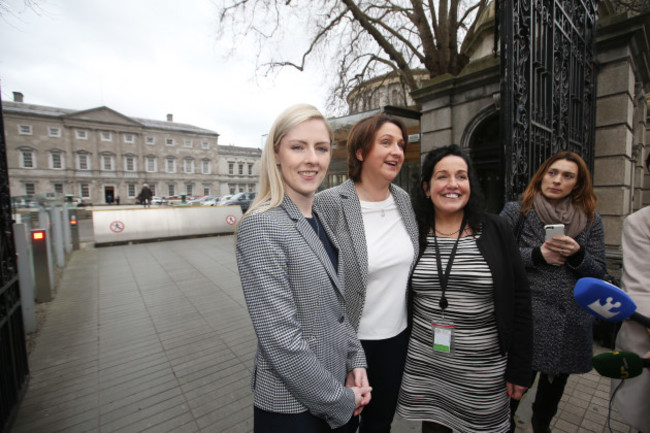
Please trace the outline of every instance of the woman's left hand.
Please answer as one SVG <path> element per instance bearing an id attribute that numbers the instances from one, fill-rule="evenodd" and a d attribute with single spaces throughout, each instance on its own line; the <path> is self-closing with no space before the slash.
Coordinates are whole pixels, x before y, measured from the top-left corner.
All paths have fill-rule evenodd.
<path id="1" fill-rule="evenodd" d="M 577 253 L 581 248 L 579 244 L 574 239 L 569 236 L 555 236 L 552 240 L 546 241 L 544 244 L 548 249 L 564 257 L 569 257 Z"/>
<path id="2" fill-rule="evenodd" d="M 528 388 L 508 382 L 506 382 L 507 388 L 507 395 L 512 398 L 516 400 L 520 400 Z"/>
<path id="3" fill-rule="evenodd" d="M 364 389 L 369 388 L 369 384 L 367 376 L 366 368 L 355 368 L 349 372 L 346 378 L 345 386 L 349 388 L 357 388 Z M 355 408 L 353 415 L 355 416 L 360 414 L 363 409 L 370 401 L 370 393 L 366 393 L 368 394 L 363 394 L 360 402 L 359 407 Z"/>

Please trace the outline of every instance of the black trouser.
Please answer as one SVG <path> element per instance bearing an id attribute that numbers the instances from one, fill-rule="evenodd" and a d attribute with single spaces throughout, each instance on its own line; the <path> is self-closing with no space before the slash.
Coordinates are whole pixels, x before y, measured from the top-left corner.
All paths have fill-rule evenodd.
<path id="1" fill-rule="evenodd" d="M 443 425 L 436 423 L 427 421 L 423 421 L 422 424 L 422 433 L 452 433 L 453 431 L 452 429 Z"/>
<path id="2" fill-rule="evenodd" d="M 296 414 L 287 414 L 265 411 L 254 406 L 254 433 L 316 433 L 345 432 L 347 428 L 346 426 L 332 430 L 329 425 L 321 418 L 315 416 L 308 412 L 304 412 Z"/>
<path id="3" fill-rule="evenodd" d="M 360 416 L 355 417 L 351 420 L 349 432 L 354 432 L 359 427 L 359 433 L 386 433 L 390 432 L 395 411 L 405 363 L 408 344 L 408 331 L 406 330 L 396 336 L 385 340 L 361 340 L 368 366 L 367 371 L 369 383 L 372 388 L 371 401 L 363 410 Z"/>
<path id="4" fill-rule="evenodd" d="M 546 433 L 549 429 L 551 421 L 557 412 L 558 406 L 564 391 L 569 375 L 565 374 L 554 376 L 552 382 L 549 379 L 549 374 L 540 373 L 535 400 L 532 406 L 533 413 L 531 423 L 534 433 Z M 511 433 L 515 432 L 514 416 L 519 404 L 519 400 L 510 399 Z M 533 381 L 537 373 L 537 372 L 533 372 Z"/>

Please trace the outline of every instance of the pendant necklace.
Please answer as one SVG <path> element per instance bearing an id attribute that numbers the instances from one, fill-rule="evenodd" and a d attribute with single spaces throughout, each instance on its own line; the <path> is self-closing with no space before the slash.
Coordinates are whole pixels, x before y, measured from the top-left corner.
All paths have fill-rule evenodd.
<path id="1" fill-rule="evenodd" d="M 366 198 L 371 198 L 372 196 L 365 191 L 360 185 L 358 186 L 355 185 L 357 189 L 357 195 L 360 201 L 364 201 L 373 203 L 377 203 L 377 201 L 372 199 L 368 200 L 361 199 L 361 195 L 363 195 L 365 199 Z M 381 213 L 381 217 L 385 217 L 386 213 L 385 212 L 385 206 L 381 208 L 380 207 Z M 382 200 L 379 202 L 387 200 L 390 196 L 390 189 L 388 189 L 387 192 L 386 198 Z M 360 191 L 363 194 L 359 194 Z"/>
<path id="2" fill-rule="evenodd" d="M 461 228 L 459 228 L 459 229 L 453 232 L 449 233 L 444 233 L 436 229 L 435 231 L 439 234 L 445 236 L 450 236 L 456 234 L 460 232 Z"/>

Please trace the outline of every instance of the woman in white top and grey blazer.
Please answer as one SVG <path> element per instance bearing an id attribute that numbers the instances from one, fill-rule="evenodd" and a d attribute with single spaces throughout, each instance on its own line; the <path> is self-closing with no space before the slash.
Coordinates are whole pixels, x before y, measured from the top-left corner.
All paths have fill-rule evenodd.
<path id="1" fill-rule="evenodd" d="M 339 245 L 327 224 L 313 209 L 314 194 L 327 173 L 331 152 L 331 129 L 319 111 L 310 105 L 297 105 L 284 111 L 276 120 L 269 134 L 263 154 L 258 197 L 243 218 L 238 229 L 236 253 L 241 283 L 258 342 L 252 381 L 254 396 L 254 433 L 312 433 L 329 432 L 344 425 L 369 402 L 370 395 L 362 347 L 345 313 L 343 265 L 339 258 Z M 346 382 L 360 385 L 346 387 Z"/>
<path id="2" fill-rule="evenodd" d="M 347 142 L 349 180 L 338 186 L 317 194 L 315 204 L 333 230 L 339 242 L 346 270 L 345 278 L 347 311 L 351 322 L 357 331 L 366 355 L 368 380 L 373 388 L 372 402 L 364 408 L 359 420 L 353 421 L 350 431 L 355 431 L 358 423 L 360 432 L 390 432 L 402 376 L 408 341 L 407 287 L 410 274 L 418 255 L 418 234 L 416 222 L 409 195 L 402 189 L 391 182 L 397 177 L 404 161 L 408 134 L 402 121 L 382 113 L 358 122 L 351 130 Z"/>

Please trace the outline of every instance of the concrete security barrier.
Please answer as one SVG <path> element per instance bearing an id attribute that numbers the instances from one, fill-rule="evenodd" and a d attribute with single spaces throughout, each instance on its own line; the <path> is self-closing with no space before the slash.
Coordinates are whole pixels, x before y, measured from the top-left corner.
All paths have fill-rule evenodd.
<path id="1" fill-rule="evenodd" d="M 201 206 L 197 207 L 191 206 L 155 208 L 97 209 L 92 212 L 95 245 L 122 243 L 133 241 L 147 241 L 166 238 L 179 238 L 203 235 L 233 233 L 242 215 L 241 209 L 239 205 L 215 207 Z"/>

